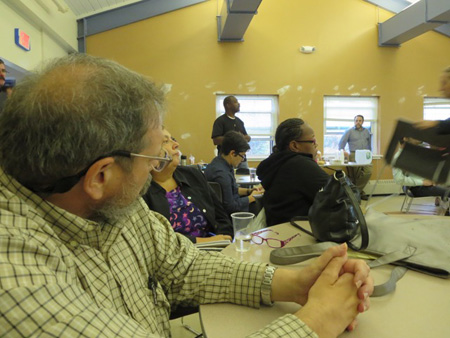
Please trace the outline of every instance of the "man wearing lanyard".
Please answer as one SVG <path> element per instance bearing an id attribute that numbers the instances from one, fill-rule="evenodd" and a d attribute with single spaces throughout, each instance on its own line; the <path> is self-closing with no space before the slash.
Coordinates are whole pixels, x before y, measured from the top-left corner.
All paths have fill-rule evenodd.
<path id="1" fill-rule="evenodd" d="M 339 150 L 344 150 L 348 142 L 350 154 L 345 151 L 345 157 L 350 159 L 348 161 L 355 162 L 355 151 L 365 149 L 372 150 L 371 143 L 371 135 L 368 129 L 362 127 L 364 120 L 364 116 L 360 115 L 356 115 L 354 118 L 354 127 L 348 129 L 342 137 L 339 143 Z M 372 172 L 372 166 L 352 167 L 348 167 L 348 176 L 357 187 L 361 194 L 361 199 L 367 200 L 367 196 L 363 190 L 370 179 Z"/>

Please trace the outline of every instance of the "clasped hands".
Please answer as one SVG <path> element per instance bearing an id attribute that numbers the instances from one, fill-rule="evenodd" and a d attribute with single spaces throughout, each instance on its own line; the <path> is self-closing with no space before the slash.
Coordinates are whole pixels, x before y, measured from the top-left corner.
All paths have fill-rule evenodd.
<path id="1" fill-rule="evenodd" d="M 357 324 L 356 315 L 369 309 L 370 303 L 369 297 L 373 292 L 373 282 L 368 265 L 363 260 L 347 259 L 347 245 L 343 244 L 328 249 L 310 265 L 300 270 L 291 270 L 279 268 L 275 271 L 272 284 L 272 301 L 293 301 L 303 306 L 295 315 L 313 330 L 321 337 L 336 337 L 346 329 L 353 330 Z"/>
<path id="2" fill-rule="evenodd" d="M 250 195 L 260 195 L 264 193 L 265 192 L 264 188 L 260 185 L 257 186 L 250 189 L 248 190 L 251 190 Z"/>

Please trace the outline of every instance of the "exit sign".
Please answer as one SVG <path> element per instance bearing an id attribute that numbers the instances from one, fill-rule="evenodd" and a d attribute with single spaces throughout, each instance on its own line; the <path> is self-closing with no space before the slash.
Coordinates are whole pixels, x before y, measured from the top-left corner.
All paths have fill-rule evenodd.
<path id="1" fill-rule="evenodd" d="M 19 28 L 15 28 L 15 44 L 26 51 L 30 51 L 31 47 L 30 42 L 30 36 L 24 32 L 20 29 Z"/>

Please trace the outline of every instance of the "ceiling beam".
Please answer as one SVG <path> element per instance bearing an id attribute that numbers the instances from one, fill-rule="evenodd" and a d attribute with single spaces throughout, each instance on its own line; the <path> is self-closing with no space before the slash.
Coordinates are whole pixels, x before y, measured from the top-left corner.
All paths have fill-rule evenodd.
<path id="1" fill-rule="evenodd" d="M 92 35 L 116 28 L 149 18 L 200 3 L 208 1 L 209 0 L 145 0 L 120 7 L 96 14 L 77 20 L 78 28 L 78 48 L 79 52 L 85 52 L 85 41 L 86 37 Z"/>
<path id="2" fill-rule="evenodd" d="M 391 18 L 384 22 L 379 24 L 379 46 L 400 46 L 400 44 L 426 32 L 437 28 L 450 22 L 450 0 L 421 0 L 405 9 Z"/>
<path id="3" fill-rule="evenodd" d="M 257 10 L 262 0 L 224 0 L 223 3 L 221 13 L 217 18 L 218 41 L 243 41 L 243 37 L 253 17 L 257 14 Z"/>

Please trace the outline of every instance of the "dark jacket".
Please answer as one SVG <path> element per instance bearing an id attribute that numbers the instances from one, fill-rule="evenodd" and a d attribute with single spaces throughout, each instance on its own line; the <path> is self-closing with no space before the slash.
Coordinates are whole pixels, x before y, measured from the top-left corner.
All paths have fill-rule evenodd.
<path id="1" fill-rule="evenodd" d="M 446 135 L 450 134 L 450 118 L 448 118 L 448 119 L 440 121 L 438 125 L 438 134 L 446 134 Z"/>
<path id="2" fill-rule="evenodd" d="M 326 183 L 329 177 L 317 164 L 309 154 L 297 153 L 289 151 L 283 151 L 271 154 L 268 158 L 261 162 L 257 169 L 257 175 L 261 183 L 265 190 L 264 197 L 264 204 L 267 225 L 270 226 L 290 221 L 293 216 L 306 216 L 316 194 Z"/>
<path id="3" fill-rule="evenodd" d="M 205 171 L 205 175 L 208 181 L 216 182 L 220 184 L 222 189 L 223 204 L 226 211 L 230 215 L 235 212 L 249 211 L 249 198 L 246 196 L 240 196 L 238 192 L 238 186 L 234 175 L 234 171 L 231 165 L 229 164 L 220 156 L 215 157 L 207 167 Z"/>
<path id="4" fill-rule="evenodd" d="M 204 176 L 199 169 L 193 167 L 183 166 L 178 166 L 174 173 L 173 177 L 180 187 L 182 194 L 188 199 L 204 213 L 207 220 L 212 229 L 215 234 L 223 234 L 233 236 L 233 229 L 230 219 L 213 191 L 208 184 Z M 149 189 L 143 197 L 150 209 L 158 212 L 168 219 L 170 218 L 170 208 L 166 196 L 166 190 L 153 180 Z M 191 239 L 195 243 L 195 237 L 186 236 Z"/>

